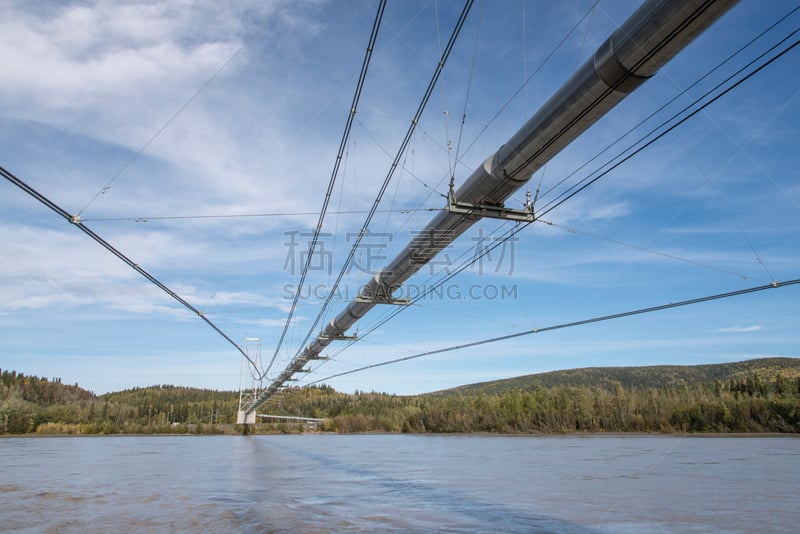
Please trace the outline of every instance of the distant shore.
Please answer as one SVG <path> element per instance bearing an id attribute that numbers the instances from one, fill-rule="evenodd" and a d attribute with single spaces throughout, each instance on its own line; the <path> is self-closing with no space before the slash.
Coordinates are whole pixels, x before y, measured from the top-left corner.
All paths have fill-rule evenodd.
<path id="1" fill-rule="evenodd" d="M 579 437 L 593 438 L 600 437 L 671 437 L 704 438 L 787 438 L 800 439 L 800 433 L 757 432 L 745 433 L 695 432 L 691 433 L 673 432 L 599 432 L 537 433 L 499 433 L 481 432 L 447 433 L 421 432 L 415 433 L 379 432 L 357 432 L 349 433 L 327 432 L 268 432 L 259 431 L 248 434 L 252 436 L 309 435 L 337 435 L 346 436 L 369 435 L 404 436 L 449 436 L 472 437 L 489 437 L 550 438 Z M 242 436 L 241 432 L 232 429 L 224 432 L 199 434 L 195 433 L 127 433 L 105 434 L 56 434 L 36 433 L 14 434 L 0 434 L 0 439 L 7 438 L 53 438 L 126 437 L 192 437 L 215 436 Z"/>
<path id="2" fill-rule="evenodd" d="M 574 369 L 469 385 L 435 393 L 411 396 L 359 391 L 347 394 L 322 385 L 287 389 L 274 402 L 263 405 L 264 414 L 281 414 L 283 419 L 256 422 L 247 429 L 254 434 L 280 433 L 289 434 L 324 432 L 346 434 L 370 433 L 539 436 L 677 435 L 682 436 L 749 436 L 796 435 L 800 430 L 800 359 L 766 358 L 728 364 Z M 168 385 L 134 389 L 98 396 L 75 385 L 63 385 L 59 379 L 46 379 L 3 370 L 0 374 L 0 433 L 14 435 L 213 435 L 242 433 L 243 427 L 235 424 L 241 394 Z"/>

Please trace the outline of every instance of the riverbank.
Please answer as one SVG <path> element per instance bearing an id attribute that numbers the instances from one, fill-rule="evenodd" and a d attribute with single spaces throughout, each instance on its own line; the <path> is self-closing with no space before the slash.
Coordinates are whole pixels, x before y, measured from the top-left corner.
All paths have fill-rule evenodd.
<path id="1" fill-rule="evenodd" d="M 729 434 L 800 433 L 800 359 L 772 358 L 731 364 L 687 367 L 671 366 L 632 368 L 577 369 L 459 387 L 450 390 L 411 396 L 371 392 L 342 393 L 324 385 L 288 389 L 258 408 L 260 413 L 322 419 L 322 423 L 280 421 L 259 423 L 248 429 L 255 433 L 300 433 L 318 431 L 351 434 L 366 432 L 517 435 L 629 432 L 660 434 Z M 135 434 L 238 434 L 242 428 L 235 425 L 239 394 L 173 386 L 139 388 L 98 396 L 72 385 L 3 371 L 0 392 L 0 434 Z"/>
<path id="2" fill-rule="evenodd" d="M 749 433 L 691 432 L 579 432 L 559 433 L 555 432 L 507 433 L 474 432 L 456 433 L 437 433 L 433 432 L 415 433 L 383 432 L 385 431 L 347 433 L 327 431 L 302 432 L 298 431 L 287 432 L 267 429 L 249 430 L 247 435 L 260 436 L 301 435 L 332 435 L 365 436 L 386 435 L 451 436 L 478 437 L 535 437 L 539 438 L 584 437 L 671 437 L 736 438 L 783 438 L 800 439 L 800 433 L 755 432 Z M 97 437 L 172 437 L 233 436 L 239 436 L 243 435 L 242 429 L 234 425 L 225 425 L 225 428 L 215 432 L 206 432 L 202 433 L 190 432 L 179 433 L 161 432 L 127 433 L 105 433 L 95 434 L 79 433 L 63 434 L 38 432 L 21 434 L 0 434 L 0 439 L 9 438 L 50 438 L 73 437 L 78 438 Z"/>

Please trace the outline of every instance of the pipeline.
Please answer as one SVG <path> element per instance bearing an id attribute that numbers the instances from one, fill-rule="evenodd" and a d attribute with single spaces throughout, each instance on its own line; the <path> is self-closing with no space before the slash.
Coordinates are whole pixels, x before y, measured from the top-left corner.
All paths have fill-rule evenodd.
<path id="1" fill-rule="evenodd" d="M 648 0 L 633 13 L 525 124 L 503 145 L 483 162 L 452 195 L 461 203 L 501 207 L 508 198 L 525 185 L 534 173 L 656 72 L 681 50 L 735 4 L 737 0 Z M 303 349 L 273 381 L 245 412 L 250 413 L 277 392 L 312 360 L 322 359 L 321 353 L 335 338 L 341 336 L 374 307 L 386 299 L 438 253 L 480 219 L 480 212 L 466 214 L 443 211 L 433 218 L 420 234 L 431 239 L 414 241 L 365 285 L 355 299 L 327 325 L 316 339 Z"/>

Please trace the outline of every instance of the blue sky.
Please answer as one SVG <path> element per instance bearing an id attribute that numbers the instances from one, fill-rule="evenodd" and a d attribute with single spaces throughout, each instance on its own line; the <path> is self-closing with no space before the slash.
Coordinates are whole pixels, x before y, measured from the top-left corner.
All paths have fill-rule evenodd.
<path id="1" fill-rule="evenodd" d="M 328 182 L 377 6 L 376 1 L 299 2 L 3 2 L 0 13 L 0 164 L 69 212 L 203 312 L 235 341 L 260 337 L 264 361 L 273 357 Z M 329 360 L 301 383 L 378 362 L 466 342 L 790 279 L 800 276 L 800 52 L 795 49 L 551 213 L 494 252 L 444 285 L 442 295 L 424 298 L 346 350 L 335 342 Z M 77 230 L 6 181 L 0 187 L 0 367 L 77 383 L 98 393 L 162 383 L 226 389 L 239 388 L 241 355 L 202 321 Z M 371 224 L 373 234 L 340 286 L 342 298 L 350 295 L 409 242 L 442 205 L 453 165 L 456 185 L 509 138 L 636 7 L 635 2 L 513 0 L 475 3 L 417 130 Z M 800 355 L 798 289 L 793 286 L 710 303 L 529 336 L 384 367 L 331 380 L 333 387 L 408 394 L 549 370 L 590 366 L 718 363 L 764 356 Z M 376 196 L 462 7 L 458 2 L 389 1 L 323 231 L 320 249 L 274 369 L 283 369 L 308 332 L 366 214 Z M 561 186 L 556 184 L 793 8 L 787 3 L 743 0 L 656 75 L 532 177 L 531 190 L 542 184 L 541 206 L 800 25 L 797 12 Z M 475 254 L 480 236 L 500 235 L 511 224 L 484 219 L 436 259 L 438 271 Z M 411 294 L 432 281 L 427 267 L 409 281 Z M 378 308 L 358 326 L 362 332 L 377 324 L 386 311 Z M 345 302 L 335 298 L 325 320 L 342 310 Z"/>

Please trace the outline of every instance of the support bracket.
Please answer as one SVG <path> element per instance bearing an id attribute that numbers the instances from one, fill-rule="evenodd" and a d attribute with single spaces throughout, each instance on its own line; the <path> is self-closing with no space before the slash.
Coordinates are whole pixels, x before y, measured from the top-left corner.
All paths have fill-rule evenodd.
<path id="1" fill-rule="evenodd" d="M 350 336 L 342 334 L 332 336 L 321 333 L 316 337 L 320 341 L 333 341 L 337 340 L 348 341 L 357 341 L 358 339 L 357 333 Z M 321 357 L 316 359 L 322 359 Z"/>
<path id="2" fill-rule="evenodd" d="M 475 204 L 464 202 L 460 202 L 456 200 L 454 191 L 451 185 L 451 189 L 448 198 L 447 211 L 453 213 L 477 216 L 483 218 L 491 218 L 522 222 L 533 222 L 536 220 L 530 195 L 530 190 L 526 194 L 526 203 L 524 209 L 515 209 L 507 208 L 502 205 L 480 204 Z"/>

